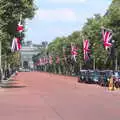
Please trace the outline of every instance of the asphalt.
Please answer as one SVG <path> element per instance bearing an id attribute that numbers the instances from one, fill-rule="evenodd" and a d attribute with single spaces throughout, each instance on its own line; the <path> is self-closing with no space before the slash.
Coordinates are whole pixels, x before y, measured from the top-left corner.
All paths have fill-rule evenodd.
<path id="1" fill-rule="evenodd" d="M 56 75 L 47 73 L 33 72 L 26 72 L 24 73 L 18 73 L 18 75 L 13 78 L 14 80 L 8 82 L 3 84 L 0 89 L 0 120 L 120 120 L 120 91 L 108 91 L 108 88 L 104 88 L 97 85 L 92 85 L 82 84 L 77 82 L 77 78 L 73 77 L 69 77 L 60 75 Z"/>

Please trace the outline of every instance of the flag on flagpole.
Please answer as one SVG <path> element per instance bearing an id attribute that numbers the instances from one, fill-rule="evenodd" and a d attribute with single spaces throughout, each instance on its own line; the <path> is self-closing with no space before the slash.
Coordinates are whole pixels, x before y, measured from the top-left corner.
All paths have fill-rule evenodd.
<path id="1" fill-rule="evenodd" d="M 67 60 L 66 53 L 66 45 L 64 45 L 63 48 L 63 55 L 65 62 Z"/>
<path id="2" fill-rule="evenodd" d="M 40 65 L 40 61 L 38 59 L 37 64 L 38 67 Z"/>
<path id="3" fill-rule="evenodd" d="M 89 40 L 83 40 L 83 48 L 84 56 L 84 60 L 87 61 L 89 59 L 89 55 L 88 55 L 90 51 L 89 48 Z"/>
<path id="4" fill-rule="evenodd" d="M 16 40 L 17 39 L 13 38 L 12 43 L 11 51 L 14 52 L 16 49 Z"/>
<path id="5" fill-rule="evenodd" d="M 24 27 L 22 24 L 22 13 L 20 16 L 20 20 L 17 26 L 17 31 L 21 33 L 22 31 L 23 33 Z"/>
<path id="6" fill-rule="evenodd" d="M 22 47 L 20 42 L 20 38 L 16 38 L 17 44 L 17 50 L 20 50 Z"/>
<path id="7" fill-rule="evenodd" d="M 17 26 L 17 31 L 19 32 L 23 32 L 24 28 L 22 24 L 21 25 L 21 21 L 20 21 Z"/>
<path id="8" fill-rule="evenodd" d="M 11 51 L 13 52 L 18 51 L 20 50 L 22 46 L 20 40 L 20 38 L 16 37 L 14 37 L 12 41 Z M 20 17 L 20 20 L 17 26 L 17 32 L 20 32 L 21 33 L 24 29 L 23 25 L 21 24 L 22 18 L 22 14 Z"/>
<path id="9" fill-rule="evenodd" d="M 41 58 L 39 60 L 40 62 L 40 66 L 42 62 L 41 63 Z"/>
<path id="10" fill-rule="evenodd" d="M 46 64 L 48 64 L 48 57 L 46 57 Z"/>
<path id="11" fill-rule="evenodd" d="M 48 64 L 47 63 L 47 59 L 48 58 L 44 57 L 44 65 Z"/>
<path id="12" fill-rule="evenodd" d="M 11 50 L 12 52 L 19 51 L 21 49 L 21 45 L 20 40 L 19 38 L 14 37 L 12 41 L 12 45 Z"/>
<path id="13" fill-rule="evenodd" d="M 112 45 L 111 41 L 112 37 L 112 32 L 109 30 L 103 28 L 102 31 L 103 43 L 106 50 L 108 50 L 108 47 L 109 49 Z"/>
<path id="14" fill-rule="evenodd" d="M 41 65 L 44 65 L 44 58 L 41 58 Z"/>
<path id="15" fill-rule="evenodd" d="M 72 57 L 76 63 L 76 56 L 78 55 L 77 50 L 78 50 L 76 46 L 75 45 L 71 43 L 71 53 Z"/>
<path id="16" fill-rule="evenodd" d="M 52 56 L 49 56 L 49 64 L 52 64 L 53 62 Z"/>
<path id="17" fill-rule="evenodd" d="M 60 59 L 58 55 L 56 58 L 56 64 L 59 64 L 60 63 Z"/>

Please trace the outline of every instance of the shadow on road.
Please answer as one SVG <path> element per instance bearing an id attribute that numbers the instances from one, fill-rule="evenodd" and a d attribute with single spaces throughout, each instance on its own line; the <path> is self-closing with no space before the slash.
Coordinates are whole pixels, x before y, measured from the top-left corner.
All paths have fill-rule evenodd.
<path id="1" fill-rule="evenodd" d="M 23 85 L 20 85 L 20 84 L 16 82 L 12 82 L 8 81 L 10 82 L 2 83 L 1 82 L 0 87 L 3 88 L 23 88 L 27 86 Z"/>
<path id="2" fill-rule="evenodd" d="M 8 85 L 1 85 L 0 87 L 3 88 L 23 88 L 27 86 L 20 86 Z"/>

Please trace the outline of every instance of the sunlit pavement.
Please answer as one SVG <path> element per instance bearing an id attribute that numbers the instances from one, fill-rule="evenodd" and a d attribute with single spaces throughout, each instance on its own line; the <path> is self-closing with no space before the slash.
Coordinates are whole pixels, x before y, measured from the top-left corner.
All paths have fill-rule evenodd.
<path id="1" fill-rule="evenodd" d="M 108 88 L 103 88 L 96 85 L 89 85 L 77 83 L 77 78 L 71 77 L 66 77 L 59 75 L 55 75 L 47 73 L 31 72 L 32 73 L 27 72 L 25 73 L 18 73 L 18 75 L 13 79 L 17 79 L 15 81 L 11 81 L 7 87 L 0 88 L 0 120 L 120 120 L 120 92 L 118 91 L 111 92 L 106 89 Z"/>

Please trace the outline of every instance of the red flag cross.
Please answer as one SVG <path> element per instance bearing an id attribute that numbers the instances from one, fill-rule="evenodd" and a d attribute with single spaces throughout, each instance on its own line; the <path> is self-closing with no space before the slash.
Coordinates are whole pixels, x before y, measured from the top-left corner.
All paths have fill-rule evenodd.
<path id="1" fill-rule="evenodd" d="M 45 63 L 48 64 L 48 58 L 46 57 L 45 59 Z"/>
<path id="2" fill-rule="evenodd" d="M 45 64 L 44 63 L 44 59 L 42 57 L 41 59 L 41 65 Z"/>
<path id="3" fill-rule="evenodd" d="M 14 37 L 12 42 L 12 46 L 11 49 L 13 52 L 18 51 L 20 50 L 22 46 L 21 47 L 20 38 L 16 38 Z"/>
<path id="4" fill-rule="evenodd" d="M 104 46 L 106 50 L 110 47 L 112 46 L 112 42 L 111 44 L 110 41 L 112 37 L 112 32 L 109 31 L 104 29 L 102 32 L 103 40 Z"/>
<path id="5" fill-rule="evenodd" d="M 77 50 L 78 50 L 72 43 L 71 45 L 71 55 L 76 55 L 74 56 L 78 55 Z"/>
<path id="6" fill-rule="evenodd" d="M 48 64 L 48 58 L 46 56 L 44 59 L 44 64 Z"/>
<path id="7" fill-rule="evenodd" d="M 49 59 L 49 63 L 52 64 L 53 60 L 52 61 L 52 56 L 50 56 Z"/>
<path id="8" fill-rule="evenodd" d="M 76 56 L 79 54 L 77 52 L 78 48 L 74 45 L 71 43 L 71 53 L 72 57 L 76 63 Z"/>
<path id="9" fill-rule="evenodd" d="M 17 30 L 18 32 L 22 32 L 24 29 L 23 25 L 19 22 L 18 27 L 17 25 Z"/>
<path id="10" fill-rule="evenodd" d="M 41 66 L 41 57 L 39 60 L 40 63 L 39 63 Z"/>
<path id="11" fill-rule="evenodd" d="M 22 46 L 21 47 L 20 38 L 16 38 L 17 42 L 18 51 L 19 50 L 20 50 Z"/>
<path id="12" fill-rule="evenodd" d="M 59 64 L 60 63 L 60 59 L 58 55 L 56 58 L 56 64 Z"/>
<path id="13" fill-rule="evenodd" d="M 39 66 L 40 62 L 39 59 L 36 63 L 36 66 Z"/>
<path id="14" fill-rule="evenodd" d="M 90 51 L 89 48 L 89 41 L 88 40 L 84 40 L 83 42 L 83 46 L 84 56 L 84 60 L 88 60 L 89 56 L 88 58 L 88 52 Z"/>

